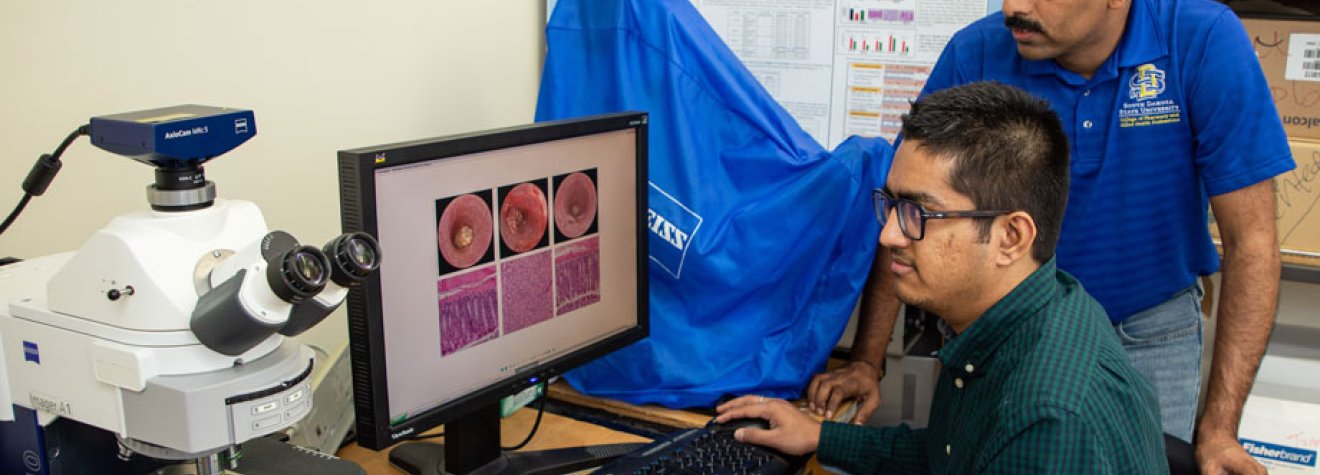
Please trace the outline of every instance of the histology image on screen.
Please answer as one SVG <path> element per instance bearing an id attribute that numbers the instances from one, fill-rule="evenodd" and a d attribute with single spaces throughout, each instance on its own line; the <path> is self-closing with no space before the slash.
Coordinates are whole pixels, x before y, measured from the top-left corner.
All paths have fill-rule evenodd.
<path id="1" fill-rule="evenodd" d="M 492 241 L 494 233 L 494 225 L 491 208 L 491 190 L 482 190 L 436 200 L 436 240 L 438 252 L 439 274 L 442 275 L 490 262 L 494 259 Z"/>
<path id="2" fill-rule="evenodd" d="M 556 243 L 597 233 L 597 215 L 598 197 L 596 179 L 596 169 L 592 168 L 554 177 L 554 216 Z"/>
<path id="3" fill-rule="evenodd" d="M 557 246 L 555 250 L 555 261 L 556 315 L 562 315 L 598 302 L 601 297 L 600 274 L 600 249 L 598 236 L 585 239 L 577 240 Z"/>
<path id="4" fill-rule="evenodd" d="M 552 271 L 552 256 L 549 248 L 537 252 L 525 254 L 501 261 L 500 266 L 502 294 L 504 334 L 509 334 L 547 320 L 555 316 Z"/>
<path id="5" fill-rule="evenodd" d="M 436 199 L 436 237 L 440 279 L 436 282 L 442 356 L 491 341 L 601 301 L 597 173 L 593 168 Z"/>
<path id="6" fill-rule="evenodd" d="M 489 341 L 497 337 L 499 332 L 497 285 L 497 274 L 494 265 L 441 278 L 437 283 L 441 352 L 442 356 Z"/>
<path id="7" fill-rule="evenodd" d="M 501 245 L 501 258 L 546 247 L 549 239 L 546 231 L 549 218 L 546 190 L 547 180 L 541 179 L 503 186 L 499 188 L 498 229 Z"/>

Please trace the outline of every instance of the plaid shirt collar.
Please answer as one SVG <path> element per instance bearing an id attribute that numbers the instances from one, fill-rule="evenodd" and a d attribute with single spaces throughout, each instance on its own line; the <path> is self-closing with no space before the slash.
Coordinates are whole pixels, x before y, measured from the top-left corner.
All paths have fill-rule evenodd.
<path id="1" fill-rule="evenodd" d="M 998 347 L 1030 318 L 1038 314 L 1042 308 L 1057 298 L 1060 289 L 1056 274 L 1055 258 L 1051 258 L 1000 300 L 993 305 L 966 330 L 961 334 L 945 343 L 938 355 L 943 365 L 957 376 L 972 378 L 984 373 L 976 368 L 987 368 Z"/>

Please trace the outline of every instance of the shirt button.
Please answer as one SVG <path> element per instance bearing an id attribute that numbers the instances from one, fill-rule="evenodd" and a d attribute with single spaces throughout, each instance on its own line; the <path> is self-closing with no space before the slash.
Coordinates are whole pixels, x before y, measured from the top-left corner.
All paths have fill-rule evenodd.
<path id="1" fill-rule="evenodd" d="M 1089 89 L 1088 89 L 1084 91 L 1083 95 L 1089 97 L 1092 91 Z"/>
<path id="2" fill-rule="evenodd" d="M 946 455 L 951 455 L 951 445 L 946 445 Z"/>
<path id="3" fill-rule="evenodd" d="M 967 373 L 971 373 L 974 371 L 974 367 L 971 363 L 967 363 L 964 368 Z"/>
<path id="4" fill-rule="evenodd" d="M 1093 124 L 1094 123 L 1090 120 L 1085 120 L 1082 124 L 1084 128 L 1088 129 L 1092 128 Z"/>
<path id="5" fill-rule="evenodd" d="M 956 388 L 961 389 L 964 387 L 964 383 L 962 379 L 960 378 L 955 378 L 954 385 L 955 383 Z"/>

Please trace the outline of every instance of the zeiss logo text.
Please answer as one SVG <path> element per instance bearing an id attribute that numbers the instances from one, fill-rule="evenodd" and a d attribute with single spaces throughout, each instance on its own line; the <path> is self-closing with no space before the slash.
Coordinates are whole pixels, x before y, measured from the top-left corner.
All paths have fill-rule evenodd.
<path id="1" fill-rule="evenodd" d="M 689 236 L 687 233 L 681 230 L 662 216 L 658 214 L 653 210 L 648 210 L 648 226 L 651 231 L 674 247 L 679 250 L 683 250 L 686 246 Z"/>
<path id="2" fill-rule="evenodd" d="M 647 217 L 647 226 L 650 232 L 650 260 L 675 278 L 680 278 L 688 249 L 702 223 L 702 217 L 684 205 L 671 195 L 658 187 L 655 183 L 648 183 L 650 187 L 648 196 L 649 206 Z"/>
<path id="3" fill-rule="evenodd" d="M 1248 439 L 1241 439 L 1241 443 L 1246 451 L 1254 457 L 1312 467 L 1316 467 L 1316 452 L 1299 448 L 1267 443 Z"/>
<path id="4" fill-rule="evenodd" d="M 40 364 L 40 357 L 37 344 L 27 341 L 23 341 L 24 356 L 24 360 Z"/>

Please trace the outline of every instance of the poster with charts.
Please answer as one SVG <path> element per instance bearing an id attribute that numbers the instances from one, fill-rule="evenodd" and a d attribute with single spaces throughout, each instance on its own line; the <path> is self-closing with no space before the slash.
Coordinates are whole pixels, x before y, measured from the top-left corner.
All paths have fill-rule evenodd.
<path id="1" fill-rule="evenodd" d="M 897 133 L 901 115 L 906 112 L 910 101 L 915 99 L 949 38 L 962 27 L 1000 8 L 1003 0 L 692 0 L 695 7 L 774 98 L 821 144 L 831 149 L 851 135 L 879 136 L 892 140 Z"/>

